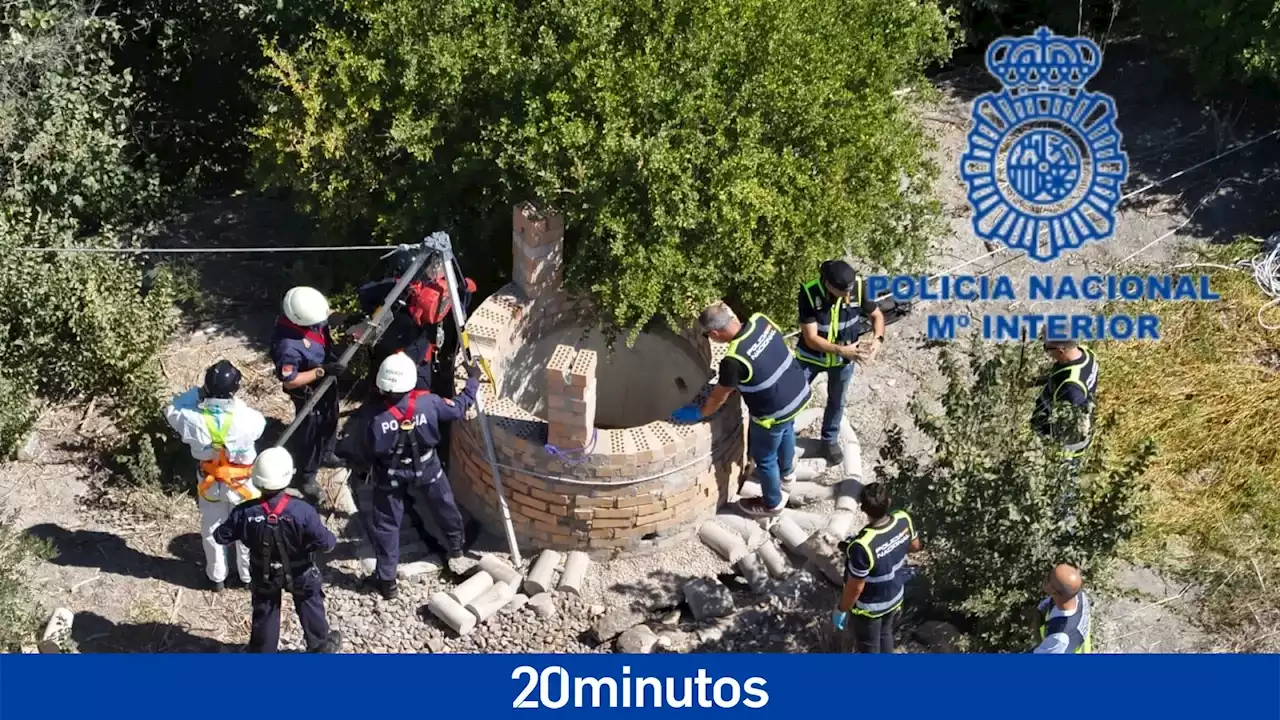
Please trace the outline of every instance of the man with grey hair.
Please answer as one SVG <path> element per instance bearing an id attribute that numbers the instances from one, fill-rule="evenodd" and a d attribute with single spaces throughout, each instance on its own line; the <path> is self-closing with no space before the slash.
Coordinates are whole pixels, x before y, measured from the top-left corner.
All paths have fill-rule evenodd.
<path id="1" fill-rule="evenodd" d="M 754 314 L 743 324 L 725 304 L 718 303 L 702 311 L 699 320 L 704 336 L 713 341 L 728 344 L 726 355 L 720 364 L 717 385 L 702 405 L 690 404 L 673 413 L 672 422 L 698 422 L 716 413 L 737 389 L 741 394 L 751 419 L 748 435 L 748 448 L 763 490 L 762 498 L 745 498 L 740 501 L 742 512 L 755 516 L 776 516 L 785 506 L 784 485 L 794 481 L 795 451 L 794 418 L 809 404 L 810 390 L 804 372 L 787 345 L 778 326 L 762 314 Z"/>

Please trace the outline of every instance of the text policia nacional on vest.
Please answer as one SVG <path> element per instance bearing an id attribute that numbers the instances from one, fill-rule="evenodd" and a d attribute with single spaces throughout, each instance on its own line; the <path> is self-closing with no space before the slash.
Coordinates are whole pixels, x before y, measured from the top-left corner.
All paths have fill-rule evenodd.
<path id="1" fill-rule="evenodd" d="M 1004 275 L 961 275 L 940 277 L 933 283 L 924 275 L 871 275 L 866 278 L 866 289 L 872 297 L 890 296 L 899 303 L 930 301 L 1024 301 L 1034 303 L 1072 302 L 1211 301 L 1221 298 L 1211 290 L 1208 275 L 1097 275 L 1075 276 L 1035 275 L 1028 278 L 1024 293 L 1020 296 L 1014 279 Z M 1083 341 L 1104 340 L 1159 340 L 1159 320 L 1155 314 L 1062 314 L 1046 312 L 1042 313 L 984 315 L 980 320 L 984 340 L 1016 341 L 1025 337 Z M 970 315 L 929 315 L 927 329 L 930 340 L 953 340 L 958 332 L 974 323 Z"/>

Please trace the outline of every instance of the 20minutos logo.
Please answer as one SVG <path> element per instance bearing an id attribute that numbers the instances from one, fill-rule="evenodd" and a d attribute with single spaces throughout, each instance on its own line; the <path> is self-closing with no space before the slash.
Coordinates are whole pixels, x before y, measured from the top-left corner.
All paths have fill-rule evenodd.
<path id="1" fill-rule="evenodd" d="M 741 704 L 748 708 L 757 709 L 766 706 L 770 697 L 764 689 L 766 681 L 759 677 L 751 677 L 741 683 L 735 678 L 711 678 L 703 668 L 698 670 L 696 677 L 675 678 L 633 677 L 629 666 L 622 666 L 620 678 L 606 677 L 572 677 L 562 666 L 550 666 L 540 671 L 528 665 L 514 668 L 511 680 L 522 680 L 526 683 L 513 702 L 514 709 L 563 708 L 570 704 L 576 708 L 659 708 L 663 707 L 678 708 L 733 708 Z"/>

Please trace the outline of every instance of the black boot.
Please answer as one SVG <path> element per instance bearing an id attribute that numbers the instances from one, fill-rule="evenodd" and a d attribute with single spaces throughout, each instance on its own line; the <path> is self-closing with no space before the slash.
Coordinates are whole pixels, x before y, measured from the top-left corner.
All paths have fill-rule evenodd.
<path id="1" fill-rule="evenodd" d="M 843 450 L 839 441 L 825 444 L 824 451 L 824 455 L 831 465 L 839 465 L 843 463 L 844 455 Z"/>
<path id="2" fill-rule="evenodd" d="M 328 636 L 317 645 L 317 647 L 308 652 L 323 654 L 335 654 L 340 652 L 342 636 L 340 632 L 336 630 L 331 630 Z"/>
<path id="3" fill-rule="evenodd" d="M 367 589 L 375 590 L 381 595 L 384 600 L 390 601 L 395 600 L 398 596 L 398 588 L 397 581 L 394 579 L 387 581 L 382 580 L 374 576 L 367 576 L 364 584 Z"/>

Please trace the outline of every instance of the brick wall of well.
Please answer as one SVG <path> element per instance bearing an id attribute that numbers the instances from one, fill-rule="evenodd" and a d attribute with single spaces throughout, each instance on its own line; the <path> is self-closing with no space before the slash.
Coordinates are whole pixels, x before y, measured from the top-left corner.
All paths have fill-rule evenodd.
<path id="1" fill-rule="evenodd" d="M 689 540 L 737 485 L 745 464 L 746 418 L 740 403 L 730 403 L 709 422 L 679 426 L 661 421 L 635 428 L 605 429 L 594 428 L 596 353 L 561 345 L 548 361 L 547 418 L 533 417 L 483 380 L 481 390 L 506 501 L 520 545 L 533 549 L 584 550 L 599 558 L 658 549 Z M 467 324 L 474 350 L 487 358 L 500 384 L 507 361 L 523 343 L 576 321 L 584 307 L 559 288 L 563 250 L 563 221 L 526 203 L 516 206 L 513 213 L 513 244 L 518 278 L 482 303 Z M 474 410 L 453 428 L 449 475 L 459 502 L 497 533 L 503 528 L 498 498 L 478 418 Z M 723 354 L 723 346 L 713 347 L 692 328 L 680 334 L 714 368 Z"/>

